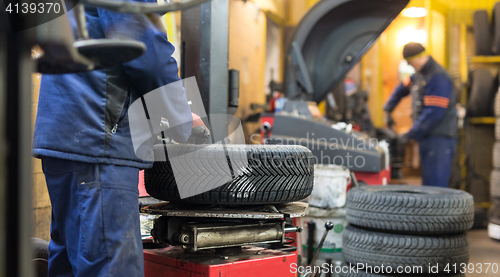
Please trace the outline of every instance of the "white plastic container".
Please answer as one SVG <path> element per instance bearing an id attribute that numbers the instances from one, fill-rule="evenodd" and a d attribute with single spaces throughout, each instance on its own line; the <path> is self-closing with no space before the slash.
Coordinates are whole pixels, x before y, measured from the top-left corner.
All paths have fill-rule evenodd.
<path id="1" fill-rule="evenodd" d="M 314 188 L 312 193 L 308 199 L 308 202 L 310 206 L 328 209 L 331 208 L 337 208 L 345 206 L 347 186 L 351 181 L 350 173 L 349 169 L 340 166 L 332 165 L 315 165 L 314 178 Z"/>

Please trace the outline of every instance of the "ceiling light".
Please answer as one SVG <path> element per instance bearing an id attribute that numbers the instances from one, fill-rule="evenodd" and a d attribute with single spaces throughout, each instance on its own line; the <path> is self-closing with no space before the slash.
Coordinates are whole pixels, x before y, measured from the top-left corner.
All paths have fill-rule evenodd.
<path id="1" fill-rule="evenodd" d="M 411 8 L 407 8 L 402 11 L 402 15 L 406 17 L 415 18 L 419 18 L 424 17 L 427 15 L 427 11 L 425 8 L 419 7 L 409 7 Z"/>

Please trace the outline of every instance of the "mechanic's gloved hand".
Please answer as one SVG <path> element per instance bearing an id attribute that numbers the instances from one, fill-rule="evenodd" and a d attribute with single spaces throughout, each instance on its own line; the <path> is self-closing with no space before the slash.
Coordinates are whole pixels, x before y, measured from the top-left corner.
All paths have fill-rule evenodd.
<path id="1" fill-rule="evenodd" d="M 410 138 L 408 134 L 407 133 L 402 135 L 398 138 L 398 140 L 399 144 L 404 145 L 410 141 Z"/>
<path id="2" fill-rule="evenodd" d="M 386 111 L 385 116 L 385 122 L 388 127 L 389 128 L 393 128 L 391 127 L 395 125 L 395 122 L 392 116 L 390 111 Z"/>
<path id="3" fill-rule="evenodd" d="M 193 122 L 193 126 L 192 130 L 191 135 L 186 143 L 195 144 L 200 144 L 206 141 L 210 136 L 210 132 L 209 130 L 199 116 L 193 113 L 192 112 Z"/>

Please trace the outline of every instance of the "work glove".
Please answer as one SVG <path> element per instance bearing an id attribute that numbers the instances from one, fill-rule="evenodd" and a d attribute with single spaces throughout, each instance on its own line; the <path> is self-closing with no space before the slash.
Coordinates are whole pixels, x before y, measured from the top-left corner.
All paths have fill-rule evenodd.
<path id="1" fill-rule="evenodd" d="M 209 130 L 199 116 L 193 113 L 192 112 L 193 121 L 193 125 L 191 134 L 189 138 L 186 143 L 195 144 L 200 144 L 206 141 L 210 136 L 210 132 Z"/>
<path id="2" fill-rule="evenodd" d="M 409 142 L 410 138 L 408 134 L 408 133 L 401 135 L 398 139 L 399 144 L 404 145 Z"/>
<path id="3" fill-rule="evenodd" d="M 388 128 L 392 128 L 395 124 L 395 122 L 392 116 L 390 111 L 386 111 L 385 116 L 385 122 L 388 127 Z"/>

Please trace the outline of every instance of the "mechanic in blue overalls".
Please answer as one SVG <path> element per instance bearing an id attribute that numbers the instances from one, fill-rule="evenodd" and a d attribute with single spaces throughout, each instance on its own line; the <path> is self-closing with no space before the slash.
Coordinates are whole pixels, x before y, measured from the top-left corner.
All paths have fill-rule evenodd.
<path id="1" fill-rule="evenodd" d="M 403 142 L 412 139 L 418 142 L 421 159 L 421 166 L 423 185 L 429 186 L 448 187 L 457 138 L 458 131 L 457 118 L 455 107 L 456 99 L 452 80 L 444 68 L 439 65 L 426 51 L 424 47 L 418 43 L 412 42 L 404 46 L 403 55 L 406 60 L 417 72 L 410 79 L 397 87 L 385 107 L 388 122 L 392 121 L 391 113 L 403 97 L 412 95 L 412 111 L 413 125 L 409 132 L 400 137 Z"/>
<path id="2" fill-rule="evenodd" d="M 52 206 L 51 239 L 49 246 L 49 276 L 144 276 L 143 250 L 140 231 L 138 197 L 138 169 L 151 167 L 153 163 L 140 160 L 134 152 L 127 113 L 130 105 L 142 96 L 158 88 L 179 80 L 177 63 L 172 57 L 174 50 L 165 33 L 158 29 L 151 19 L 152 15 L 137 15 L 116 13 L 103 9 L 86 6 L 86 18 L 91 38 L 129 37 L 144 42 L 148 50 L 137 59 L 109 68 L 82 73 L 54 75 L 44 74 L 41 81 L 38 109 L 33 140 L 33 155 L 42 159 L 42 165 Z M 168 112 L 174 119 L 184 123 L 171 130 L 169 135 L 178 142 L 185 142 L 190 137 L 193 126 L 193 117 L 184 92 L 168 96 Z M 76 28 L 74 17 L 69 13 L 70 23 Z"/>

